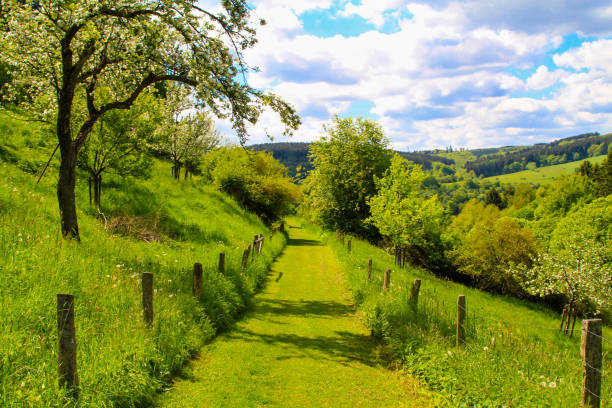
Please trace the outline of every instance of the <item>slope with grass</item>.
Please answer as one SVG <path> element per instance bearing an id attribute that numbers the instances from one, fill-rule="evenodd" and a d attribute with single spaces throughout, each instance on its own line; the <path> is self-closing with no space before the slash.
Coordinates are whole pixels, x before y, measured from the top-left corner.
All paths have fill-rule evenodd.
<path id="1" fill-rule="evenodd" d="M 351 291 L 364 315 L 369 328 L 391 345 L 397 358 L 403 362 L 406 369 L 429 385 L 430 389 L 448 397 L 457 406 L 492 407 L 563 407 L 579 405 L 581 392 L 582 368 L 580 353 L 580 321 L 576 321 L 576 331 L 572 338 L 558 332 L 560 316 L 549 308 L 517 299 L 489 294 L 455 283 L 437 278 L 428 272 L 412 268 L 404 269 L 394 268 L 391 274 L 391 288 L 385 293 L 381 290 L 383 270 L 393 267 L 393 256 L 364 242 L 353 239 L 350 254 L 330 233 L 321 235 L 327 240 L 343 265 Z M 612 329 L 605 327 L 602 399 L 608 401 L 612 400 L 612 361 L 609 354 Z M 466 345 L 460 348 L 455 345 L 457 298 L 461 294 L 465 294 L 467 309 Z M 408 301 L 414 278 L 422 279 L 418 308 L 411 307 Z M 373 260 L 372 280 L 367 282 L 365 269 L 369 258 Z"/>
<path id="2" fill-rule="evenodd" d="M 242 252 L 257 233 L 270 237 L 270 230 L 255 216 L 245 211 L 230 198 L 196 181 L 177 182 L 172 179 L 169 164 L 156 162 L 150 180 L 131 180 L 109 177 L 104 185 L 101 214 L 88 206 L 87 184 L 81 179 L 77 187 L 81 243 L 63 239 L 60 233 L 56 192 L 57 162 L 53 163 L 40 184 L 36 184 L 37 175 L 54 147 L 55 142 L 45 129 L 34 124 L 1 116 L 0 121 L 0 310 L 0 407 L 45 407 L 64 406 L 63 395 L 57 384 L 57 364 L 56 293 L 71 293 L 75 295 L 76 331 L 81 407 L 123 407 L 150 406 L 157 393 L 194 353 L 218 332 L 226 329 L 248 308 L 253 294 L 262 286 L 272 260 L 282 249 L 286 240 L 282 233 L 266 239 L 263 254 L 245 270 L 239 269 Z M 156 293 L 154 297 L 155 321 L 150 329 L 142 323 L 140 275 L 144 271 L 154 272 Z M 191 294 L 192 269 L 195 261 L 204 264 L 204 289 L 199 303 Z M 221 276 L 216 270 L 219 252 L 227 254 L 227 273 Z"/>
<path id="3" fill-rule="evenodd" d="M 542 167 L 518 172 L 484 178 L 483 181 L 493 182 L 491 183 L 499 182 L 503 184 L 514 184 L 514 185 L 522 183 L 539 184 L 546 184 L 550 183 L 563 174 L 574 174 L 576 171 L 584 161 L 589 161 L 594 164 L 603 162 L 607 155 L 600 155 L 588 159 L 549 166 Z"/>
<path id="4" fill-rule="evenodd" d="M 185 379 L 178 381 L 159 405 L 163 407 L 356 407 L 420 407 L 433 406 L 436 402 L 431 394 L 423 391 L 413 379 L 387 370 L 382 366 L 384 359 L 380 344 L 373 340 L 357 315 L 345 287 L 340 268 L 331 250 L 312 235 L 295 225 L 290 226 L 288 246 L 273 267 L 269 282 L 264 293 L 256 296 L 254 309 L 229 332 L 221 336 L 204 349 Z"/>

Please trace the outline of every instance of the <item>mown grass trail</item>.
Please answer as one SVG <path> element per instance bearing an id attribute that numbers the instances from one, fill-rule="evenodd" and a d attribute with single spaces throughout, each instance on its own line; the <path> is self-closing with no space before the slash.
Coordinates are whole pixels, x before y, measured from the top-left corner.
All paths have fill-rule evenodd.
<path id="1" fill-rule="evenodd" d="M 265 291 L 256 297 L 253 311 L 231 330 L 203 349 L 200 358 L 192 364 L 189 377 L 176 382 L 173 389 L 165 395 L 159 405 L 163 407 L 418 407 L 432 406 L 431 397 L 412 380 L 384 368 L 379 356 L 377 342 L 372 339 L 356 314 L 342 278 L 339 266 L 331 250 L 312 235 L 296 226 L 290 226 L 288 246 L 274 265 Z"/>

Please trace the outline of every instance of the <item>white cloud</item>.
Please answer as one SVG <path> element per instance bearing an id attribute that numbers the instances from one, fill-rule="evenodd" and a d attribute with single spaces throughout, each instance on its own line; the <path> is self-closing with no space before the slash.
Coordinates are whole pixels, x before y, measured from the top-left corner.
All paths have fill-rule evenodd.
<path id="1" fill-rule="evenodd" d="M 297 107 L 304 124 L 296 135 L 295 141 L 313 140 L 321 134 L 323 124 L 334 114 L 345 112 L 356 99 L 373 102 L 372 114 L 376 115 L 396 148 L 409 149 L 455 146 L 480 147 L 494 145 L 520 144 L 523 137 L 531 143 L 593 130 L 607 131 L 612 129 L 612 103 L 608 102 L 612 87 L 612 40 L 598 40 L 555 56 L 553 60 L 561 69 L 550 69 L 542 65 L 525 81 L 511 74 L 510 68 L 531 69 L 544 61 L 549 51 L 559 46 L 565 28 L 539 32 L 520 29 L 523 23 L 515 14 L 527 7 L 525 1 L 495 6 L 501 9 L 508 7 L 508 21 L 499 23 L 497 13 L 487 21 L 485 13 L 492 8 L 481 1 L 420 3 L 390 0 L 376 2 L 365 0 L 359 5 L 346 4 L 343 15 L 360 15 L 381 27 L 391 10 L 408 10 L 414 17 L 399 21 L 399 31 L 389 34 L 373 31 L 352 37 L 335 36 L 328 38 L 319 38 L 304 32 L 298 15 L 306 10 L 329 8 L 331 1 L 299 1 L 261 0 L 253 15 L 264 18 L 270 23 L 258 31 L 259 44 L 246 53 L 247 62 L 261 67 L 262 72 L 251 76 L 250 81 L 253 86 L 272 90 Z M 277 136 L 283 132 L 280 122 L 274 114 L 264 114 L 261 125 L 253 126 L 251 142 L 265 142 L 264 127 Z M 544 98 L 515 98 L 512 93 L 544 90 L 560 84 L 554 93 Z M 483 15 L 476 15 L 476 4 L 480 4 Z M 550 17 L 563 21 L 563 12 Z M 534 20 L 540 17 L 523 14 L 525 19 Z M 541 10 L 541 6 L 533 6 L 537 15 Z"/>
<path id="2" fill-rule="evenodd" d="M 551 87 L 556 84 L 561 80 L 568 77 L 570 74 L 569 72 L 562 70 L 549 71 L 547 67 L 542 64 L 531 77 L 527 81 L 527 88 L 534 90 L 540 90 L 545 89 Z"/>

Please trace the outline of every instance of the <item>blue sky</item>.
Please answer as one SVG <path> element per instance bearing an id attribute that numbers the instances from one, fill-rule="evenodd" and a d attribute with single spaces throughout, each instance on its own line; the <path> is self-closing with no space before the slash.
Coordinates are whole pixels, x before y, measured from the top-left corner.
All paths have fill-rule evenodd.
<path id="1" fill-rule="evenodd" d="M 369 117 L 380 122 L 396 149 L 413 150 L 451 146 L 470 148 L 541 142 L 591 131 L 612 132 L 612 4 L 608 1 L 551 0 L 538 2 L 523 0 L 414 1 L 392 0 L 254 0 L 254 16 L 265 18 L 268 24 L 258 30 L 259 43 L 245 54 L 248 61 L 262 70 L 249 76 L 250 85 L 274 91 L 296 107 L 304 123 L 292 141 L 316 141 L 333 115 Z M 274 113 L 262 116 L 262 125 L 274 135 L 280 135 L 283 128 Z M 250 144 L 266 141 L 261 126 L 252 128 Z M 288 140 L 278 136 L 275 141 Z"/>

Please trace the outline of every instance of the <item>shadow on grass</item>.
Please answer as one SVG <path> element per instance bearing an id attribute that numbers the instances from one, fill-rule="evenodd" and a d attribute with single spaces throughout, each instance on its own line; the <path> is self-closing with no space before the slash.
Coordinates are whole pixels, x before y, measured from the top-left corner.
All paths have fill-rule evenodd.
<path id="1" fill-rule="evenodd" d="M 335 335 L 331 336 L 307 337 L 289 333 L 273 334 L 260 333 L 238 328 L 227 337 L 247 342 L 261 342 L 283 348 L 288 353 L 275 358 L 280 361 L 307 358 L 317 360 L 326 360 L 346 364 L 356 361 L 369 366 L 377 366 L 388 362 L 386 358 L 373 351 L 380 345 L 377 340 L 371 337 L 345 331 L 334 331 Z"/>
<path id="2" fill-rule="evenodd" d="M 306 318 L 311 316 L 335 318 L 348 315 L 354 313 L 353 307 L 342 303 L 331 301 L 296 301 L 268 299 L 260 299 L 253 310 L 253 314 L 262 315 L 291 316 L 297 316 Z"/>
<path id="3" fill-rule="evenodd" d="M 295 239 L 289 238 L 288 242 L 287 243 L 288 246 L 320 246 L 324 245 L 319 241 L 317 240 L 303 239 Z"/>

